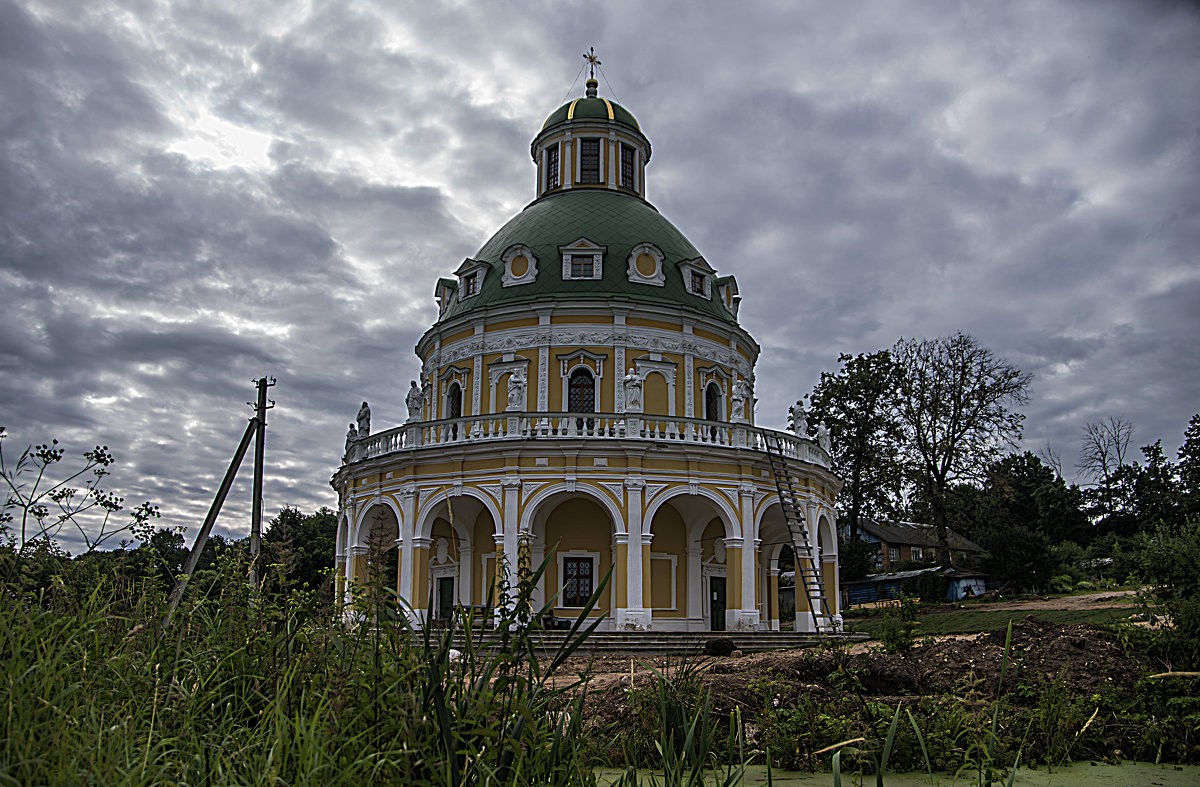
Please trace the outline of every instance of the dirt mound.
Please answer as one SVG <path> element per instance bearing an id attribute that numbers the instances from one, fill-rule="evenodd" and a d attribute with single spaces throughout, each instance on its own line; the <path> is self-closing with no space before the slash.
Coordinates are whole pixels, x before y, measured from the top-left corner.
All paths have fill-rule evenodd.
<path id="1" fill-rule="evenodd" d="M 1005 654 L 1006 629 L 968 637 L 955 637 L 917 646 L 906 655 L 885 653 L 877 649 L 855 655 L 842 648 L 820 648 L 707 658 L 687 666 L 675 659 L 633 657 L 633 678 L 628 657 L 578 658 L 568 665 L 571 672 L 590 671 L 594 677 L 588 705 L 598 720 L 619 721 L 630 712 L 628 692 L 631 683 L 637 690 L 654 686 L 654 669 L 672 676 L 682 669 L 695 671 L 712 693 L 715 711 L 727 711 L 737 707 L 752 717 L 762 709 L 767 688 L 785 695 L 826 695 L 833 697 L 854 694 L 885 701 L 908 696 L 995 697 Z M 1032 615 L 1014 624 L 1003 686 L 1005 693 L 1019 690 L 1033 694 L 1059 681 L 1071 695 L 1089 695 L 1122 688 L 1144 672 L 1144 658 L 1137 652 L 1125 649 L 1110 634 L 1087 624 L 1064 625 L 1041 620 Z"/>

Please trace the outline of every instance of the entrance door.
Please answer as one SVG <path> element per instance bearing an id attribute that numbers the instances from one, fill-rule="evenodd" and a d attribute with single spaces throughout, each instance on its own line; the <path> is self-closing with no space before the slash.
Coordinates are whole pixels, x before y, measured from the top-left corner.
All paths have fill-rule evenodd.
<path id="1" fill-rule="evenodd" d="M 726 579 L 722 577 L 710 577 L 709 581 L 710 599 L 710 613 L 711 631 L 725 631 L 726 595 Z"/>
<path id="2" fill-rule="evenodd" d="M 454 596 L 454 577 L 441 577 L 437 579 L 437 597 L 436 616 L 441 619 L 449 619 L 453 616 Z"/>

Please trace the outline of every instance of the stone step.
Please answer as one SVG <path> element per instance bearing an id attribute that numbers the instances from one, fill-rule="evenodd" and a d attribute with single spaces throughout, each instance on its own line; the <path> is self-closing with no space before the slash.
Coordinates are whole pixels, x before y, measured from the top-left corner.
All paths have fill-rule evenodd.
<path id="1" fill-rule="evenodd" d="M 864 639 L 865 635 L 828 634 L 820 635 L 802 632 L 660 632 L 656 633 L 594 632 L 580 647 L 577 652 L 664 653 L 687 655 L 697 655 L 702 653 L 706 642 L 712 639 L 732 639 L 735 648 L 744 652 L 789 649 L 813 646 L 821 642 L 835 639 L 852 640 Z M 543 652 L 552 652 L 558 649 L 567 637 L 568 632 L 554 631 L 539 631 L 531 635 L 536 647 Z M 495 632 L 474 632 L 473 641 L 486 647 L 496 644 L 499 638 Z M 451 645 L 461 650 L 465 644 L 461 634 L 456 634 Z"/>

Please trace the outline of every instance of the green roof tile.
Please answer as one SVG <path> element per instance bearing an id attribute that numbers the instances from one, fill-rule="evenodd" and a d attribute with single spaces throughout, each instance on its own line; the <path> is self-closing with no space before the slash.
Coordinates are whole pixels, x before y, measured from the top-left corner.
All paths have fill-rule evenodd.
<path id="1" fill-rule="evenodd" d="M 461 302 L 456 301 L 439 317 L 441 322 L 480 308 L 561 298 L 606 300 L 621 298 L 640 302 L 685 308 L 729 322 L 736 322 L 719 302 L 716 286 L 708 300 L 689 293 L 676 263 L 701 257 L 695 247 L 650 204 L 634 196 L 603 189 L 571 189 L 544 197 L 534 202 L 504 225 L 472 258 L 494 264 L 478 295 Z M 604 259 L 602 280 L 562 280 L 560 247 L 582 238 L 608 248 Z M 629 282 L 626 263 L 634 245 L 645 242 L 654 244 L 664 253 L 664 286 Z M 533 283 L 508 287 L 502 287 L 502 254 L 513 244 L 525 244 L 537 259 L 538 275 Z"/>

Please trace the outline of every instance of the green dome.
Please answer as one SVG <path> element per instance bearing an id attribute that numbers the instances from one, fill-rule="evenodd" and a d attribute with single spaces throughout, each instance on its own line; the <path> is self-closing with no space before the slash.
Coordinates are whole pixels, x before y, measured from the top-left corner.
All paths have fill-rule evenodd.
<path id="1" fill-rule="evenodd" d="M 599 97 L 584 97 L 568 101 L 548 116 L 542 128 L 543 131 L 561 123 L 578 120 L 599 120 L 624 125 L 641 134 L 640 126 L 632 114 L 620 105 L 607 99 Z"/>
<path id="2" fill-rule="evenodd" d="M 440 318 L 440 322 L 486 307 L 551 300 L 596 300 L 606 302 L 617 299 L 689 309 L 728 322 L 736 322 L 720 302 L 716 285 L 707 299 L 688 292 L 677 263 L 702 256 L 692 244 L 650 204 L 634 196 L 609 190 L 573 189 L 548 195 L 534 202 L 504 225 L 472 258 L 492 265 L 478 295 L 460 301 L 456 297 Z M 560 246 L 570 245 L 581 238 L 606 248 L 601 279 L 563 281 Z M 665 278 L 663 286 L 628 281 L 627 261 L 633 248 L 640 243 L 652 243 L 665 255 L 662 267 Z M 516 243 L 526 245 L 537 259 L 537 278 L 531 283 L 507 287 L 502 286 L 504 252 Z"/>

